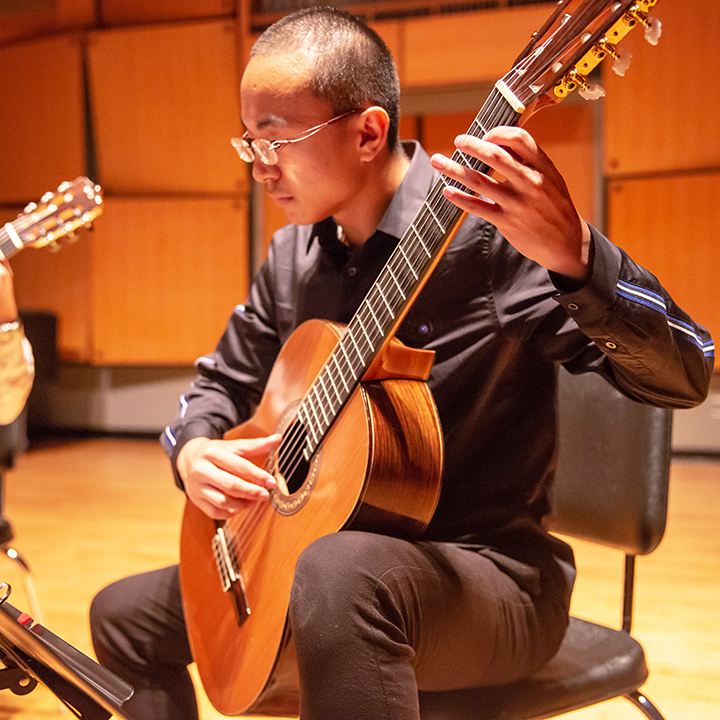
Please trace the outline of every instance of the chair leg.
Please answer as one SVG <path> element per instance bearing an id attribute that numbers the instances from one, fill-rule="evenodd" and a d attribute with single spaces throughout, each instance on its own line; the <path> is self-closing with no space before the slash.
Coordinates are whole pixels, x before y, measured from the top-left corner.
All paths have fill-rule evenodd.
<path id="1" fill-rule="evenodd" d="M 642 711 L 649 720 L 666 720 L 660 712 L 648 698 L 639 691 L 637 691 L 624 695 L 624 697 Z"/>
<path id="2" fill-rule="evenodd" d="M 38 622 L 42 623 L 42 617 L 32 577 L 32 573 L 27 562 L 21 554 L 14 548 L 7 543 L 0 546 L 0 550 L 10 559 L 14 561 L 20 568 L 25 590 L 29 604 L 33 619 Z"/>

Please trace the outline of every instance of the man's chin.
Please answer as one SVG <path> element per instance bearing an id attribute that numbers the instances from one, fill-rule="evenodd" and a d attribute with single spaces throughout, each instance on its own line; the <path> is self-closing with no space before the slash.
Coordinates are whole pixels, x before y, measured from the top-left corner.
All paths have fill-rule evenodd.
<path id="1" fill-rule="evenodd" d="M 282 206 L 288 221 L 293 224 L 298 226 L 305 225 L 312 225 L 326 218 L 324 217 L 318 217 L 313 213 L 303 209 L 291 206 Z"/>

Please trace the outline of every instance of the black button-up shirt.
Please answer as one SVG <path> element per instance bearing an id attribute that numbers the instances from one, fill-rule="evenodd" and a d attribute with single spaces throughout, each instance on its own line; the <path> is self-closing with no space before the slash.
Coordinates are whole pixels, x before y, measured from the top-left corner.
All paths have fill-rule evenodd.
<path id="1" fill-rule="evenodd" d="M 447 454 L 441 499 L 425 538 L 500 546 L 512 527 L 540 524 L 548 509 L 548 487 L 554 471 L 556 424 L 556 372 L 560 363 L 572 372 L 598 372 L 631 397 L 662 406 L 687 408 L 705 398 L 713 364 L 714 347 L 708 334 L 676 306 L 654 276 L 631 261 L 626 254 L 593 229 L 594 259 L 591 278 L 580 288 L 520 255 L 490 224 L 472 216 L 467 218 L 401 325 L 397 337 L 409 346 L 433 350 L 437 354 L 429 381 L 442 423 Z M 215 437 L 252 415 L 280 347 L 301 322 L 315 317 L 348 323 L 438 178 L 423 150 L 415 144 L 405 147 L 411 155 L 411 167 L 375 233 L 358 249 L 350 249 L 338 240 L 338 229 L 332 217 L 313 226 L 286 226 L 277 232 L 245 305 L 237 306 L 214 353 L 197 360 L 198 377 L 181 404 L 181 415 L 163 434 L 162 443 L 173 461 L 183 444 L 195 436 Z"/>

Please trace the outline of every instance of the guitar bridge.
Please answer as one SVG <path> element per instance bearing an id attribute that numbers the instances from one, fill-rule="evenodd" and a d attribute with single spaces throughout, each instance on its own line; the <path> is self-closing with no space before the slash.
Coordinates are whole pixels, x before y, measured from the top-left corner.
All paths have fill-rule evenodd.
<path id="1" fill-rule="evenodd" d="M 222 588 L 224 592 L 228 593 L 232 599 L 238 625 L 242 625 L 251 612 L 248 604 L 244 581 L 240 571 L 239 564 L 232 540 L 225 531 L 223 527 L 218 527 L 212 541 L 212 546 Z"/>

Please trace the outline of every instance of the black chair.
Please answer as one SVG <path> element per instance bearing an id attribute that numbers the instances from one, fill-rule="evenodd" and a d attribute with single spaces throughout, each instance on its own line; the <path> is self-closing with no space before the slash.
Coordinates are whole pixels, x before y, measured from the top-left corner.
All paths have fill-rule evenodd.
<path id="1" fill-rule="evenodd" d="M 624 589 L 621 630 L 572 617 L 565 640 L 555 658 L 530 678 L 502 686 L 443 692 L 420 693 L 421 720 L 538 720 L 552 717 L 618 697 L 626 698 L 652 720 L 664 720 L 662 714 L 639 690 L 649 675 L 644 650 L 631 635 L 635 557 L 653 552 L 664 534 L 667 510 L 672 412 L 632 402 L 596 375 L 574 377 L 561 370 L 560 387 L 560 450 L 557 476 L 553 491 L 552 531 L 609 546 L 625 552 Z"/>

